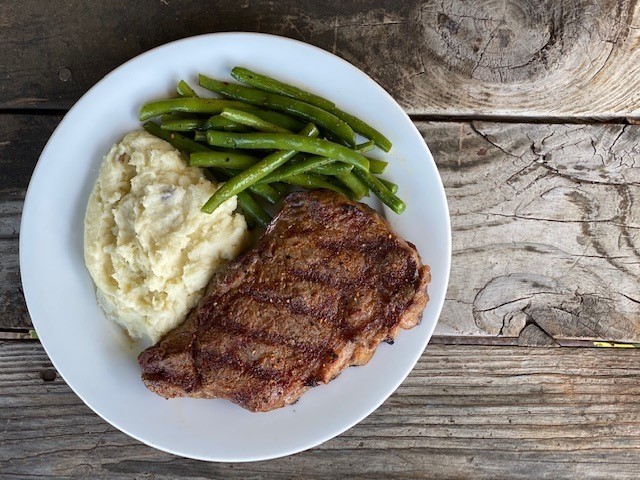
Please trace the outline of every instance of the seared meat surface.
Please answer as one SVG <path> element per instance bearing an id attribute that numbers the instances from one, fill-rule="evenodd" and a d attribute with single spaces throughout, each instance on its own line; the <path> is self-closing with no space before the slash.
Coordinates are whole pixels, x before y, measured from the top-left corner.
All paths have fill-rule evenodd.
<path id="1" fill-rule="evenodd" d="M 139 356 L 143 382 L 150 390 L 166 398 L 184 396 L 203 398 L 225 398 L 251 411 L 267 411 L 293 403 L 310 387 L 328 382 L 348 366 L 367 364 L 381 341 L 391 342 L 400 328 L 408 329 L 418 324 L 428 299 L 429 267 L 422 265 L 415 247 L 395 234 L 385 220 L 370 208 L 328 190 L 290 193 L 280 211 L 256 246 L 214 276 L 204 297 L 185 322 Z"/>

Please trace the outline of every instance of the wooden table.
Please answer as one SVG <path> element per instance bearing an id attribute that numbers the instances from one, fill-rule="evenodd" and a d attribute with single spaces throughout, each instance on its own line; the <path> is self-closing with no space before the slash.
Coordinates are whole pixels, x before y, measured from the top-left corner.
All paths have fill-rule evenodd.
<path id="1" fill-rule="evenodd" d="M 632 0 L 490 1 L 466 2 L 462 0 L 383 2 L 300 1 L 206 2 L 163 0 L 92 2 L 6 0 L 0 7 L 0 286 L 0 477 L 127 478 L 532 478 L 637 478 L 640 463 L 640 354 L 632 348 L 595 348 L 594 340 L 630 345 L 640 338 L 640 6 Z M 371 75 L 406 109 L 429 144 L 438 165 L 449 200 L 453 230 L 453 263 L 447 300 L 434 339 L 407 380 L 379 410 L 348 432 L 310 451 L 278 460 L 248 464 L 211 464 L 183 459 L 151 449 L 114 429 L 89 410 L 56 374 L 38 341 L 28 339 L 31 325 L 21 290 L 18 259 L 19 220 L 25 192 L 40 151 L 68 108 L 102 76 L 132 56 L 169 41 L 200 33 L 232 30 L 268 32 L 299 39 L 336 53 Z"/>

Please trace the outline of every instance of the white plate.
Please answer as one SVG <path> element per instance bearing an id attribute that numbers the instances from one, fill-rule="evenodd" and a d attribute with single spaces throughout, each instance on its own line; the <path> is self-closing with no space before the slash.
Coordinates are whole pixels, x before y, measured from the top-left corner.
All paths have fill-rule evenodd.
<path id="1" fill-rule="evenodd" d="M 85 403 L 111 424 L 146 444 L 177 455 L 212 461 L 249 461 L 275 458 L 308 449 L 340 434 L 374 411 L 400 384 L 419 359 L 435 327 L 444 300 L 451 259 L 450 223 L 443 187 L 430 152 L 409 118 L 388 94 L 364 73 L 337 57 L 316 47 L 281 37 L 250 33 L 227 33 L 198 36 L 174 42 L 145 53 L 119 67 L 88 91 L 66 115 L 43 150 L 29 186 L 22 217 L 20 244 L 20 259 L 23 287 L 31 318 L 41 341 L 58 372 Z M 141 348 L 129 341 L 119 328 L 108 322 L 96 302 L 93 284 L 83 262 L 83 221 L 87 200 L 104 154 L 129 131 L 140 127 L 136 114 L 144 101 L 172 95 L 177 81 L 183 78 L 193 82 L 199 72 L 229 80 L 229 70 L 238 64 L 303 87 L 335 101 L 342 108 L 362 118 L 385 133 L 393 143 L 388 170 L 384 176 L 400 185 L 400 193 L 408 205 L 403 215 L 384 212 L 397 232 L 416 245 L 424 261 L 431 266 L 430 300 L 419 327 L 401 332 L 393 346 L 383 344 L 366 367 L 347 369 L 332 383 L 311 389 L 294 405 L 267 413 L 253 414 L 225 400 L 163 399 L 148 391 L 142 384 L 136 357 Z"/>

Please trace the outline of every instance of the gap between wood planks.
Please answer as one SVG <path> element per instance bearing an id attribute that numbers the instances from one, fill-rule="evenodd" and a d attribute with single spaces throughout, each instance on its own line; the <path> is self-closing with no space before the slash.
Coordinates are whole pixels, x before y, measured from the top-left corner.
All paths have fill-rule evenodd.
<path id="1" fill-rule="evenodd" d="M 580 116 L 533 116 L 478 114 L 468 115 L 430 114 L 408 114 L 409 118 L 414 122 L 470 122 L 477 121 L 503 123 L 542 124 L 630 124 L 635 125 L 640 124 L 640 118 L 619 116 L 620 117 Z M 36 108 L 0 108 L 0 115 L 60 115 L 64 116 L 69 110 L 56 108 L 48 109 L 40 107 Z"/>
<path id="2" fill-rule="evenodd" d="M 435 345 L 470 346 L 492 346 L 499 347 L 528 346 L 519 344 L 518 337 L 499 337 L 483 336 L 479 337 L 467 336 L 451 336 L 435 335 L 430 339 L 429 343 Z M 554 339 L 557 343 L 556 347 L 606 348 L 638 348 L 640 345 L 633 344 L 591 340 Z M 35 343 L 40 343 L 33 329 L 0 329 L 0 341 L 15 341 Z"/>

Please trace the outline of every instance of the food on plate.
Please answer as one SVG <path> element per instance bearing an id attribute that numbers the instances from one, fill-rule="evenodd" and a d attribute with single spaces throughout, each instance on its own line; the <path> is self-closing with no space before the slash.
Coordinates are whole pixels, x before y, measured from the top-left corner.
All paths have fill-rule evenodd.
<path id="1" fill-rule="evenodd" d="M 187 153 L 192 153 L 209 149 L 196 142 L 177 133 L 163 130 L 156 124 L 152 122 L 147 122 L 144 126 L 145 130 L 153 135 L 166 141 L 176 148 Z M 247 191 L 237 193 L 237 201 L 245 215 L 245 219 L 250 223 L 262 226 L 266 226 L 269 222 L 271 218 L 263 208 L 257 203 L 252 194 L 258 191 L 251 187 Z M 215 172 L 218 178 L 227 179 L 233 176 L 233 171 L 227 168 L 222 168 Z"/>
<path id="2" fill-rule="evenodd" d="M 350 145 L 355 147 L 355 133 L 349 125 L 330 112 L 311 104 L 289 97 L 243 86 L 219 81 L 203 75 L 199 75 L 199 83 L 202 87 L 242 103 L 286 113 L 303 119 L 329 131 L 339 139 L 344 141 Z"/>
<path id="3" fill-rule="evenodd" d="M 283 206 L 255 247 L 214 274 L 203 298 L 184 323 L 139 356 L 143 382 L 152 391 L 163 397 L 225 398 L 251 411 L 267 411 L 293 403 L 310 387 L 330 381 L 348 366 L 366 364 L 382 341 L 392 343 L 400 328 L 409 329 L 418 324 L 428 299 L 429 266 L 423 266 L 416 248 L 394 233 L 387 222 L 368 207 L 329 190 L 290 193 Z"/>
<path id="4" fill-rule="evenodd" d="M 397 195 L 398 186 L 377 176 L 384 172 L 387 162 L 364 155 L 376 146 L 387 153 L 393 145 L 383 134 L 362 120 L 340 109 L 331 101 L 297 87 L 241 67 L 235 67 L 231 72 L 232 77 L 246 85 L 224 82 L 199 74 L 198 81 L 200 86 L 225 98 L 202 98 L 182 79 L 176 87 L 180 97 L 150 101 L 140 108 L 140 121 L 161 117 L 161 124 L 146 122 L 145 129 L 165 139 L 178 148 L 191 142 L 186 150 L 190 155 L 190 165 L 207 168 L 214 177 L 228 182 L 201 207 L 204 212 L 211 213 L 230 196 L 242 194 L 241 203 L 245 200 L 259 206 L 259 196 L 273 204 L 276 197 L 270 189 L 285 193 L 290 190 L 288 186 L 310 189 L 329 189 L 358 201 L 371 192 L 398 215 L 407 207 Z M 266 213 L 256 217 L 242 206 L 248 219 L 264 227 Z M 356 133 L 370 139 L 362 144 L 356 144 Z"/>
<path id="5" fill-rule="evenodd" d="M 182 322 L 203 295 L 205 287 L 214 272 L 246 248 L 248 240 L 248 230 L 244 217 L 236 212 L 236 197 L 230 197 L 211 215 L 201 213 L 200 206 L 216 191 L 216 186 L 204 177 L 200 169 L 188 166 L 180 153 L 168 143 L 144 131 L 137 131 L 129 134 L 110 150 L 103 163 L 88 202 L 85 218 L 84 243 L 85 262 L 97 288 L 97 298 L 108 317 L 123 326 L 133 338 L 148 337 L 155 342 Z"/>
<path id="6" fill-rule="evenodd" d="M 296 98 L 305 102 L 326 110 L 332 113 L 340 119 L 345 122 L 356 132 L 372 140 L 375 144 L 386 152 L 390 150 L 392 146 L 391 142 L 381 133 L 360 119 L 343 111 L 336 107 L 334 103 L 326 99 L 271 78 L 241 67 L 236 67 L 231 71 L 231 75 L 237 80 L 259 89 L 281 94 L 292 98 Z"/>

